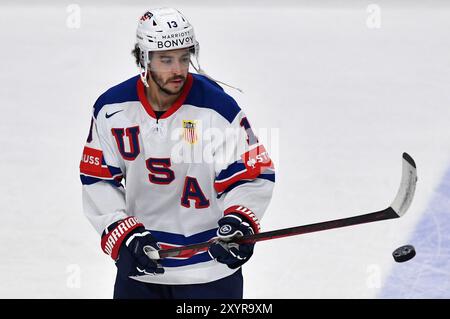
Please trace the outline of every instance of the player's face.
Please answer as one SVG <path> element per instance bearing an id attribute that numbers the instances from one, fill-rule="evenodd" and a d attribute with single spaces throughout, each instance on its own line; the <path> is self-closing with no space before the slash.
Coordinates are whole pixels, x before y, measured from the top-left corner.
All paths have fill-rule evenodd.
<path id="1" fill-rule="evenodd" d="M 153 52 L 150 65 L 150 74 L 152 79 L 156 83 L 160 90 L 170 95 L 178 94 L 181 91 L 186 80 L 189 68 L 190 54 L 188 49 L 181 49 L 177 50 L 165 51 L 157 52 Z"/>

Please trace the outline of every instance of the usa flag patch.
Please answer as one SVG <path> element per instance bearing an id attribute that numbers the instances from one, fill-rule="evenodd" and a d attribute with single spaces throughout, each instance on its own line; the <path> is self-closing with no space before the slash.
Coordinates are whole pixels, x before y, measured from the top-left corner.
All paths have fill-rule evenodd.
<path id="1" fill-rule="evenodd" d="M 194 144 L 197 142 L 198 138 L 197 132 L 196 129 L 196 121 L 192 120 L 183 120 L 183 136 L 184 140 L 190 144 Z"/>

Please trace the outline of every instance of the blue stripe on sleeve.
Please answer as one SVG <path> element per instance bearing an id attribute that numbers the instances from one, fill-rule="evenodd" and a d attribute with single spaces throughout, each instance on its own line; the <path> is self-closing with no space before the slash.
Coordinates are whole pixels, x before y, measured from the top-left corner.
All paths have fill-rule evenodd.
<path id="1" fill-rule="evenodd" d="M 98 178 L 88 176 L 81 174 L 80 173 L 80 178 L 82 185 L 90 185 L 103 181 L 109 183 L 114 186 L 117 187 L 123 187 L 123 185 L 119 182 L 114 179 L 109 180 Z"/>
<path id="2" fill-rule="evenodd" d="M 243 162 L 241 161 L 237 161 L 231 164 L 226 168 L 221 171 L 216 178 L 216 182 L 219 182 L 230 177 L 235 174 L 241 171 L 244 171 L 246 168 Z"/>
<path id="3" fill-rule="evenodd" d="M 236 182 L 229 186 L 226 190 L 216 196 L 219 198 L 223 195 L 229 192 L 233 189 L 241 185 L 252 182 L 256 179 L 253 179 L 251 180 L 240 180 Z M 275 173 L 274 171 L 266 172 L 269 170 L 267 170 L 262 174 L 259 175 L 255 178 L 258 179 L 264 179 L 273 182 L 275 182 Z"/>

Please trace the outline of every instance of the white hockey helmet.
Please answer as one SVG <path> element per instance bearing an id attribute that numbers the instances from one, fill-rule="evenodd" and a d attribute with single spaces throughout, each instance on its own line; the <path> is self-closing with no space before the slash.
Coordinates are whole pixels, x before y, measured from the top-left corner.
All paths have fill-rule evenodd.
<path id="1" fill-rule="evenodd" d="M 191 48 L 190 53 L 195 57 L 190 59 L 190 63 L 197 73 L 204 75 L 211 80 L 225 85 L 242 92 L 242 90 L 220 81 L 216 80 L 208 75 L 201 67 L 199 61 L 199 51 L 200 47 L 198 42 L 195 37 L 193 27 L 189 22 L 178 10 L 171 8 L 158 8 L 151 9 L 144 13 L 139 20 L 136 35 L 136 40 L 140 51 L 139 62 L 139 69 L 142 82 L 148 87 L 147 79 L 148 69 L 152 52 L 158 51 L 173 50 L 187 48 Z"/>
<path id="2" fill-rule="evenodd" d="M 149 10 L 143 14 L 139 20 L 136 35 L 137 44 L 140 50 L 140 66 L 139 66 L 141 78 L 144 84 L 148 86 L 146 79 L 151 56 L 151 52 L 158 51 L 173 50 L 185 48 L 192 48 L 192 52 L 198 65 L 199 44 L 195 37 L 193 27 L 188 21 L 178 10 L 171 8 L 159 8 Z"/>

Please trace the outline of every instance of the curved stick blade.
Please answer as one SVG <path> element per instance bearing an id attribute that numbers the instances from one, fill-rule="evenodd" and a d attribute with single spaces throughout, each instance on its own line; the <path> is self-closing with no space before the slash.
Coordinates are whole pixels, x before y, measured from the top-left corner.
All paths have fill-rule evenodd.
<path id="1" fill-rule="evenodd" d="M 403 153 L 402 176 L 401 183 L 397 194 L 394 200 L 390 206 L 395 212 L 399 217 L 403 216 L 406 212 L 410 206 L 414 196 L 416 187 L 417 177 L 416 164 L 412 157 L 408 153 Z"/>

